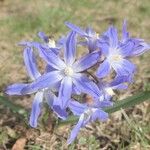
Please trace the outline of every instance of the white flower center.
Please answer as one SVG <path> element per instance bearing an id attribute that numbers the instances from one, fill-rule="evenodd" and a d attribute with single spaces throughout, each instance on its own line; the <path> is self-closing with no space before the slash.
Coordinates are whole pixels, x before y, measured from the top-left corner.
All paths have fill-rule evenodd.
<path id="1" fill-rule="evenodd" d="M 110 62 L 117 62 L 122 60 L 124 58 L 119 54 L 113 54 L 115 55 L 110 55 L 108 58 Z"/>
<path id="2" fill-rule="evenodd" d="M 55 41 L 51 39 L 49 39 L 48 46 L 51 48 L 55 48 L 56 46 Z"/>
<path id="3" fill-rule="evenodd" d="M 104 95 L 100 96 L 98 100 L 101 102 L 104 101 L 104 96 L 102 96 Z"/>
<path id="4" fill-rule="evenodd" d="M 70 67 L 66 67 L 64 71 L 65 75 L 70 76 L 72 76 L 74 72 L 72 68 Z"/>
<path id="5" fill-rule="evenodd" d="M 97 32 L 95 38 L 98 39 L 99 38 L 99 34 Z"/>
<path id="6" fill-rule="evenodd" d="M 115 95 L 115 94 L 112 88 L 106 88 L 105 90 L 108 94 L 112 96 Z"/>

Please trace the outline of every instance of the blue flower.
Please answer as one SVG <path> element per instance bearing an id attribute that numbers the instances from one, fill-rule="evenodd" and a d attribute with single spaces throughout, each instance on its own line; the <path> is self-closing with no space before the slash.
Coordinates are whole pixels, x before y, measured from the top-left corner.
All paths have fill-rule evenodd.
<path id="1" fill-rule="evenodd" d="M 101 91 L 101 95 L 98 97 L 94 97 L 95 101 L 97 101 L 97 105 L 99 100 L 100 104 L 98 105 L 103 106 L 107 106 L 107 103 L 111 103 L 110 102 L 112 98 L 115 94 L 114 90 L 124 90 L 128 88 L 128 85 L 127 84 L 132 82 L 132 77 L 126 76 L 117 76 L 113 79 L 114 80 L 110 82 L 106 82 L 99 80 L 99 83 L 97 84 L 99 88 L 99 91 Z"/>
<path id="2" fill-rule="evenodd" d="M 84 30 L 77 26 L 71 23 L 67 22 L 65 23 L 67 27 L 68 27 L 73 31 L 77 33 L 86 40 L 83 42 L 78 43 L 80 44 L 88 47 L 89 52 L 92 52 L 98 49 L 97 44 L 97 42 L 99 38 L 98 34 L 91 28 L 89 27 Z"/>
<path id="3" fill-rule="evenodd" d="M 24 92 L 24 89 L 27 89 L 29 86 L 29 84 L 18 83 L 11 85 L 6 88 L 6 93 L 10 95 L 20 95 L 36 93 L 35 94 L 34 100 L 32 104 L 32 109 L 30 117 L 29 124 L 33 127 L 37 127 L 37 121 L 39 116 L 41 112 L 41 105 L 44 98 L 49 105 L 60 118 L 65 119 L 66 119 L 67 115 L 64 111 L 60 109 L 58 110 L 55 108 L 54 108 L 56 104 L 56 97 L 54 93 L 53 94 L 53 89 L 55 89 L 55 87 L 47 88 L 49 89 L 44 88 L 38 91 L 38 90 L 35 91 L 29 90 L 29 92 Z M 37 68 L 36 63 L 35 57 L 33 51 L 34 50 L 30 47 L 26 47 L 24 51 L 24 61 L 26 68 L 27 71 L 30 78 L 31 78 L 33 82 L 37 80 L 41 77 L 41 75 Z"/>
<path id="4" fill-rule="evenodd" d="M 61 37 L 56 43 L 53 38 L 54 37 L 50 37 L 46 36 L 44 32 L 39 32 L 38 35 L 45 44 L 46 47 L 47 45 L 47 49 L 51 49 L 55 54 L 58 54 L 63 45 L 65 41 L 64 42 L 65 38 L 66 37 Z"/>
<path id="5" fill-rule="evenodd" d="M 74 32 L 70 32 L 66 38 L 66 42 L 64 46 L 64 59 L 62 59 L 57 55 L 54 53 L 50 51 L 48 51 L 41 46 L 39 50 L 40 52 L 40 56 L 47 62 L 50 67 L 54 68 L 54 70 L 50 72 L 46 73 L 41 76 L 27 87 L 24 91 L 25 92 L 35 91 L 52 86 L 54 84 L 60 84 L 58 98 L 58 106 L 59 104 L 61 109 L 65 109 L 67 106 L 68 101 L 70 98 L 74 87 L 80 91 L 84 89 L 91 91 L 90 85 L 94 83 L 89 80 L 83 72 L 95 64 L 100 56 L 100 52 L 94 52 L 86 55 L 78 60 L 76 60 L 76 33 Z"/>
<path id="6" fill-rule="evenodd" d="M 80 128 L 82 128 L 88 124 L 88 123 L 93 122 L 96 120 L 104 121 L 108 119 L 108 114 L 103 110 L 104 108 L 112 106 L 113 104 L 111 101 L 112 96 L 114 95 L 114 91 L 113 90 L 119 89 L 119 90 L 128 88 L 127 87 L 126 82 L 131 82 L 133 78 L 129 78 L 128 76 L 116 76 L 114 80 L 112 82 L 108 83 L 100 81 L 98 84 L 98 88 L 100 89 L 94 88 L 95 90 L 91 93 L 93 97 L 91 97 L 91 101 L 82 104 L 76 101 L 72 100 L 69 103 L 69 107 L 71 111 L 72 111 L 74 115 L 79 117 L 79 121 L 78 122 L 73 129 L 67 143 L 70 144 L 74 141 L 77 135 L 80 130 Z M 90 87 L 93 88 L 93 86 Z"/>
<path id="7" fill-rule="evenodd" d="M 123 27 L 122 40 L 119 41 L 118 37 L 117 30 L 115 27 L 111 26 L 103 35 L 99 40 L 98 45 L 99 48 L 101 49 L 102 53 L 105 57 L 105 58 L 102 64 L 101 63 L 97 71 L 97 76 L 100 78 L 102 78 L 106 76 L 110 73 L 111 69 L 112 68 L 113 68 L 118 76 L 131 75 L 135 72 L 135 65 L 131 63 L 128 59 L 130 57 L 142 54 L 144 52 L 150 48 L 148 44 L 143 41 L 145 40 L 135 38 L 131 38 L 130 39 L 129 34 L 126 29 L 126 22 L 124 22 Z"/>
<path id="8" fill-rule="evenodd" d="M 52 51 L 56 54 L 57 54 L 59 53 L 61 48 L 64 43 L 63 44 L 64 40 L 65 39 L 61 38 L 56 42 L 51 38 L 50 38 L 47 36 L 46 36 L 44 32 L 40 32 L 39 31 L 38 36 L 42 41 L 43 42 L 38 42 L 32 41 L 34 42 L 24 41 L 20 42 L 19 45 L 27 47 L 31 47 L 36 49 L 38 50 L 40 46 L 41 46 L 48 50 L 48 51 Z"/>
<path id="9" fill-rule="evenodd" d="M 69 144 L 71 144 L 75 139 L 77 135 L 80 130 L 80 128 L 82 128 L 87 125 L 87 124 L 96 120 L 105 121 L 108 119 L 108 113 L 104 112 L 102 109 L 102 107 L 95 107 L 91 105 L 91 106 L 87 104 L 86 103 L 82 104 L 76 101 L 72 100 L 71 100 L 69 104 L 69 107 L 71 111 L 72 111 L 74 115 L 79 117 L 79 121 L 78 122 L 75 126 L 71 132 L 71 134 L 67 142 Z"/>
<path id="10" fill-rule="evenodd" d="M 129 33 L 126 26 L 126 21 L 124 21 L 122 31 L 122 37 L 119 41 L 117 30 L 115 27 L 111 26 L 109 28 L 101 37 L 91 28 L 87 28 L 84 30 L 79 27 L 68 22 L 64 23 L 72 30 L 67 35 L 62 37 L 56 42 L 47 36 L 43 32 L 39 32 L 38 35 L 42 42 L 21 42 L 20 45 L 25 47 L 24 52 L 24 61 L 27 72 L 32 81 L 29 83 L 18 83 L 11 85 L 6 88 L 6 93 L 10 95 L 16 95 L 35 94 L 34 100 L 33 100 L 31 113 L 29 122 L 32 127 L 37 127 L 37 122 L 41 112 L 41 107 L 43 102 L 46 102 L 58 117 L 62 119 L 66 119 L 69 113 L 66 112 L 70 110 L 73 114 L 80 119 L 73 129 L 68 140 L 68 144 L 72 143 L 76 137 L 80 129 L 87 125 L 87 124 L 96 120 L 104 121 L 108 119 L 108 113 L 105 112 L 104 109 L 113 105 L 112 99 L 114 94 L 114 90 L 119 90 L 126 89 L 131 82 L 135 71 L 135 65 L 130 62 L 127 58 L 140 55 L 148 50 L 150 47 L 143 39 L 135 38 L 130 37 Z M 43 74 L 40 73 L 37 67 L 36 58 L 37 54 L 46 64 L 45 70 Z M 89 52 L 85 55 L 77 59 L 76 54 L 76 48 L 79 46 L 86 46 Z M 80 95 L 82 93 L 86 93 L 90 98 L 89 102 L 86 98 L 80 103 L 74 100 L 76 95 Z M 100 78 L 102 78 L 110 74 L 112 69 L 116 72 L 115 77 L 111 81 L 107 82 Z M 94 69 L 99 68 L 96 72 L 97 77 L 90 73 L 89 69 Z"/>
<path id="11" fill-rule="evenodd" d="M 99 83 L 98 81 L 97 86 L 94 86 L 96 85 L 91 83 L 91 85 L 88 90 L 89 91 L 83 90 L 83 92 L 88 94 L 95 103 L 96 105 L 95 107 L 107 107 L 111 105 L 109 104 L 113 105 L 113 103 L 111 101 L 113 97 L 115 94 L 114 90 L 122 90 L 127 89 L 128 85 L 127 84 L 132 82 L 132 77 L 126 76 L 117 76 L 113 79 L 114 80 L 110 82 L 106 82 L 99 80 Z M 94 106 L 94 104 L 92 105 Z"/>

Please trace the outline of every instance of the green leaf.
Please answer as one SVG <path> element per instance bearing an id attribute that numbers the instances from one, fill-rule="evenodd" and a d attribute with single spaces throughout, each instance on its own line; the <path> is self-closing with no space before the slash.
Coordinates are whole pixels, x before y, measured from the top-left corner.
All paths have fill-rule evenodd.
<path id="1" fill-rule="evenodd" d="M 105 109 L 106 112 L 111 113 L 115 112 L 121 109 L 121 108 L 123 109 L 134 106 L 143 102 L 147 100 L 150 100 L 150 91 L 144 91 L 146 92 L 142 92 L 135 95 L 127 98 L 123 100 L 118 101 L 111 107 Z"/>
<path id="2" fill-rule="evenodd" d="M 28 115 L 27 110 L 26 110 L 21 106 L 17 105 L 13 103 L 5 97 L 4 96 L 0 96 L 0 102 L 2 105 L 7 107 L 12 111 L 19 114 L 20 115 L 24 116 L 25 117 Z"/>
<path id="3" fill-rule="evenodd" d="M 147 100 L 150 100 L 150 91 L 144 91 L 146 92 L 142 92 L 135 95 L 122 100 L 118 101 L 115 103 L 114 104 L 112 107 L 109 107 L 105 109 L 103 110 L 107 112 L 110 114 L 114 112 L 119 111 L 121 109 L 123 109 L 134 106 L 143 102 Z M 66 125 L 67 124 L 76 122 L 78 119 L 78 117 L 72 116 L 70 116 L 67 120 L 63 121 L 59 121 L 58 124 L 58 126 Z"/>

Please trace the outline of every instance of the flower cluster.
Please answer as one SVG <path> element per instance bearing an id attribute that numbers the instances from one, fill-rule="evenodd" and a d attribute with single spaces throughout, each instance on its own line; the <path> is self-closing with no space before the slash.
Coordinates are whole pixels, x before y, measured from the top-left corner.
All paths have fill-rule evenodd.
<path id="1" fill-rule="evenodd" d="M 28 74 L 32 81 L 29 83 L 18 83 L 11 85 L 6 88 L 6 93 L 10 95 L 17 95 L 36 94 L 32 104 L 32 109 L 29 121 L 30 126 L 37 127 L 37 122 L 41 112 L 41 104 L 46 101 L 49 106 L 58 117 L 64 120 L 69 116 L 70 112 L 74 115 L 79 117 L 79 121 L 74 127 L 68 140 L 68 144 L 72 143 L 76 137 L 80 129 L 85 126 L 90 122 L 97 120 L 104 121 L 108 119 L 108 114 L 104 110 L 105 107 L 113 106 L 112 97 L 114 94 L 114 90 L 119 90 L 126 89 L 129 83 L 133 82 L 133 77 L 136 70 L 135 66 L 129 59 L 131 57 L 140 55 L 149 49 L 150 45 L 146 43 L 143 39 L 135 38 L 131 37 L 127 31 L 126 25 L 126 21 L 124 21 L 122 31 L 122 36 L 119 40 L 117 30 L 114 26 L 110 26 L 107 31 L 100 35 L 99 35 L 91 28 L 83 29 L 68 22 L 64 23 L 70 29 L 69 33 L 61 38 L 56 42 L 41 32 L 38 35 L 42 42 L 21 42 L 20 45 L 24 47 L 24 54 L 23 52 L 25 66 Z M 44 61 L 46 65 L 44 73 L 39 72 L 36 62 L 38 56 L 40 58 Z M 77 58 L 77 50 L 82 48 L 86 50 L 86 54 L 81 57 Z M 76 100 L 76 95 L 80 95 L 80 100 Z M 89 99 L 84 97 L 89 95 Z M 107 82 L 108 77 L 111 81 Z"/>

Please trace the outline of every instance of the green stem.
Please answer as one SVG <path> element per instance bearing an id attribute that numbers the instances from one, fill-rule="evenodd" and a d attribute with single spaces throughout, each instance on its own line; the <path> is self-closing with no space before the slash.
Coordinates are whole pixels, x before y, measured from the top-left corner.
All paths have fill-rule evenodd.
<path id="1" fill-rule="evenodd" d="M 144 91 L 146 92 L 142 92 L 135 95 L 127 98 L 123 100 L 118 101 L 112 106 L 104 109 L 104 111 L 110 114 L 114 112 L 119 111 L 121 109 L 123 109 L 134 106 L 143 102 L 150 99 L 150 91 Z M 58 127 L 61 126 L 66 125 L 72 123 L 74 123 L 78 121 L 78 117 L 72 116 L 71 116 L 65 121 L 58 121 Z"/>

